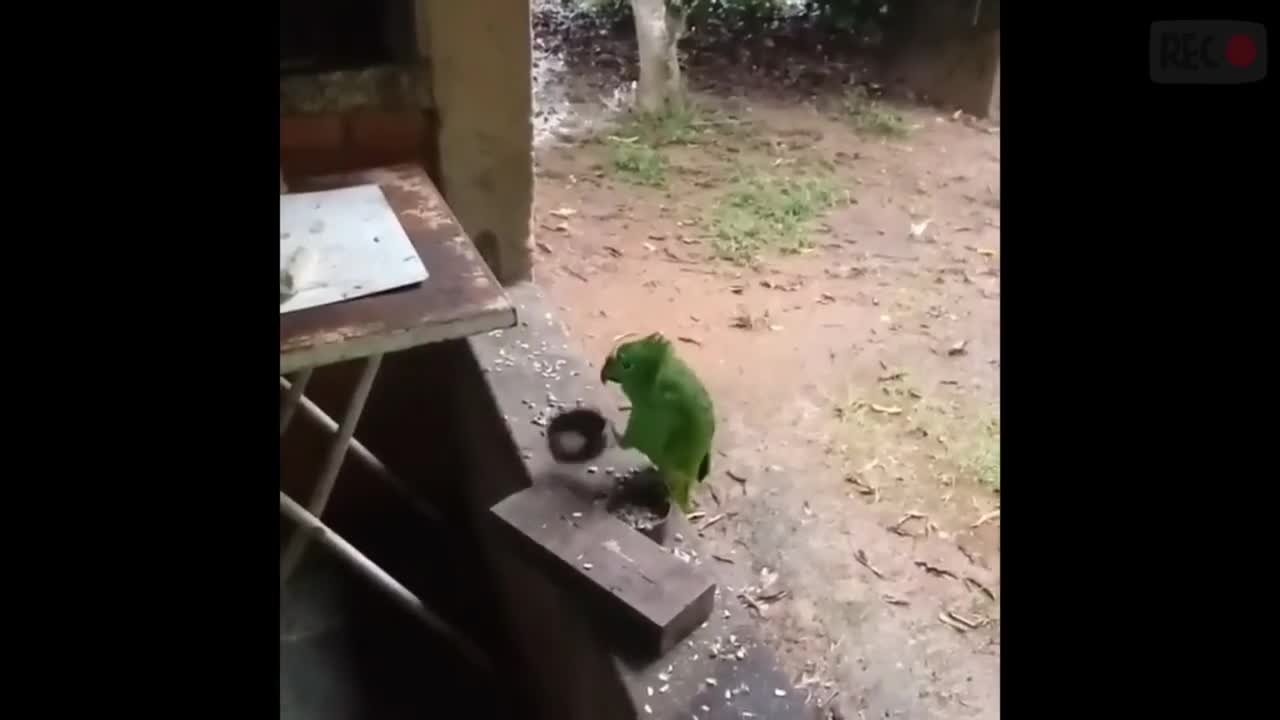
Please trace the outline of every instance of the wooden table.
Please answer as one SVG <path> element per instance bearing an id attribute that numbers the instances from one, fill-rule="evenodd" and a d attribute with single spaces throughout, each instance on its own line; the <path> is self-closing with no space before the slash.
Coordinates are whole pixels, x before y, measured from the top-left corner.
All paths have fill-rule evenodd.
<path id="1" fill-rule="evenodd" d="M 280 373 L 286 374 L 352 359 L 369 357 L 516 325 L 516 313 L 507 296 L 425 173 L 416 166 L 397 166 L 334 176 L 310 178 L 294 185 L 293 190 L 302 192 L 334 189 L 361 184 L 379 184 L 431 276 L 423 283 L 414 287 L 288 313 L 280 318 Z"/>
<path id="2" fill-rule="evenodd" d="M 429 279 L 416 286 L 288 313 L 280 317 L 280 383 L 287 392 L 280 423 L 282 438 L 299 406 L 335 436 L 319 479 L 306 509 L 281 492 L 281 511 L 300 525 L 282 556 L 281 583 L 286 582 L 305 549 L 308 538 L 313 536 L 351 563 L 435 628 L 464 646 L 469 644 L 426 608 L 410 593 L 319 521 L 348 450 L 406 496 L 427 517 L 435 514 L 370 452 L 352 436 L 385 354 L 514 326 L 517 321 L 515 308 L 423 169 L 405 165 L 306 179 L 293 184 L 291 190 L 301 192 L 327 190 L 363 184 L 378 184 L 428 270 Z M 304 396 L 313 368 L 354 360 L 364 364 L 343 417 L 336 422 Z"/>

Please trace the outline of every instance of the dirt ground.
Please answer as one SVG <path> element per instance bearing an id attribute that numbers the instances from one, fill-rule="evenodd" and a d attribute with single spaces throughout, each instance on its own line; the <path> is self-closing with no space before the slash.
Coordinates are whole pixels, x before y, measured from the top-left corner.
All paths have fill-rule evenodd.
<path id="1" fill-rule="evenodd" d="M 698 94 L 699 117 L 683 139 L 660 148 L 668 164 L 662 181 L 643 184 L 617 166 L 618 136 L 557 143 L 538 150 L 535 212 L 536 280 L 548 290 L 585 355 L 599 363 L 620 333 L 660 331 L 672 338 L 711 391 L 719 418 L 712 474 L 696 493 L 705 543 L 717 558 L 728 591 L 759 610 L 764 630 L 822 717 L 875 718 L 999 717 L 999 632 L 1000 148 L 998 128 L 934 108 L 895 105 L 906 130 L 891 136 L 858 130 L 832 101 L 775 97 L 754 90 L 748 95 Z M 715 257 L 716 208 L 743 167 L 775 176 L 818 169 L 835 190 L 833 203 L 811 223 L 800 253 L 761 252 L 754 268 Z"/>

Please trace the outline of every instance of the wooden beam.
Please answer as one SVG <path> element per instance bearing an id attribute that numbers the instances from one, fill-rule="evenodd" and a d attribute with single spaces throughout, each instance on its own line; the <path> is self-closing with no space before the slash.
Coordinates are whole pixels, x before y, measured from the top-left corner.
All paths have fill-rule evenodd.
<path id="1" fill-rule="evenodd" d="M 625 653 L 652 658 L 666 654 L 708 619 L 714 604 L 715 585 L 706 574 L 666 552 L 663 548 L 606 512 L 602 506 L 585 501 L 562 487 L 543 485 L 520 491 L 493 506 L 492 513 L 510 531 L 519 551 L 580 598 L 590 613 L 602 619 L 602 633 L 612 628 Z"/>

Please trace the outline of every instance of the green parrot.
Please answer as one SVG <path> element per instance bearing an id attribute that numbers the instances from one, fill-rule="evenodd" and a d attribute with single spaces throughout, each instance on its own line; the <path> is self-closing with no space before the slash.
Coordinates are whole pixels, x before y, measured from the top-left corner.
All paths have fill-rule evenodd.
<path id="1" fill-rule="evenodd" d="M 614 427 L 613 432 L 620 447 L 638 449 L 655 465 L 665 481 L 670 497 L 686 514 L 690 509 L 690 496 L 693 485 L 705 479 L 710 471 L 710 451 L 715 428 L 713 405 L 706 389 L 694 372 L 676 355 L 670 342 L 658 332 L 618 345 L 607 358 L 601 372 L 601 383 L 618 382 L 631 404 L 630 417 L 624 434 L 619 437 Z"/>

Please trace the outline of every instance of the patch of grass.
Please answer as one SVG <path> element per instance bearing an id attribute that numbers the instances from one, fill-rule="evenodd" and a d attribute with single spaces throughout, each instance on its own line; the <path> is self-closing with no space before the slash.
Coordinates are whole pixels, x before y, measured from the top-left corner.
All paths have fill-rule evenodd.
<path id="1" fill-rule="evenodd" d="M 905 377 L 878 383 L 873 393 L 867 386 L 847 385 L 844 401 L 836 405 L 835 413 L 842 428 L 840 450 L 845 456 L 847 470 L 868 462 L 892 458 L 910 465 L 927 457 L 940 462 L 937 469 L 930 462 L 928 473 L 947 475 L 949 471 L 998 494 L 1001 488 L 1000 423 L 998 407 L 986 409 L 967 419 L 957 415 L 955 407 L 915 392 Z M 902 414 L 875 412 L 871 403 L 902 408 Z"/>
<path id="2" fill-rule="evenodd" d="M 973 477 L 977 482 L 990 488 L 998 493 L 1001 487 L 1000 438 L 1000 419 L 996 417 L 982 423 L 962 463 L 962 470 Z"/>
<path id="3" fill-rule="evenodd" d="M 651 187 L 665 187 L 667 180 L 668 162 L 660 151 L 648 145 L 624 140 L 611 140 L 611 165 L 616 174 L 633 184 Z"/>
<path id="4" fill-rule="evenodd" d="M 857 87 L 845 94 L 843 105 L 843 111 L 857 132 L 892 137 L 904 137 L 909 134 L 910 129 L 904 117 L 883 104 L 869 97 L 865 88 Z"/>
<path id="5" fill-rule="evenodd" d="M 693 143 L 706 125 L 702 119 L 699 109 L 690 103 L 680 107 L 674 107 L 663 113 L 657 114 L 648 114 L 636 111 L 627 114 L 620 121 L 616 129 L 618 136 L 656 148 L 666 145 Z"/>
<path id="6" fill-rule="evenodd" d="M 755 173 L 740 177 L 714 208 L 711 215 L 712 247 L 717 257 L 740 264 L 751 264 L 767 248 L 782 252 L 797 252 L 812 245 L 808 231 L 813 220 L 835 204 L 836 193 L 831 180 L 824 176 L 783 176 Z"/>

